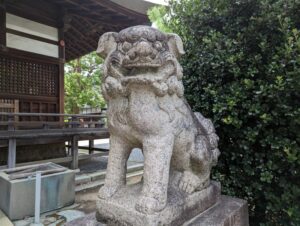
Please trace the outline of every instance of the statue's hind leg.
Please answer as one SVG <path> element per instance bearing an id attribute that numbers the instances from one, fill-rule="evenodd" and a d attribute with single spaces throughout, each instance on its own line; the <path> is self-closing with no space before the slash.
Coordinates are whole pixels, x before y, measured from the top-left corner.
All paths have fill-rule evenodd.
<path id="1" fill-rule="evenodd" d="M 210 183 L 210 174 L 208 171 L 200 173 L 200 174 L 194 171 L 190 170 L 185 170 L 187 171 L 184 171 L 179 182 L 179 185 L 178 185 L 181 190 L 186 192 L 190 194 L 196 191 L 198 191 L 202 190 L 207 187 Z"/>
<path id="2" fill-rule="evenodd" d="M 198 191 L 204 189 L 209 185 L 210 181 L 211 159 L 211 155 L 205 142 L 205 138 L 202 136 L 197 136 L 194 142 L 190 146 L 190 150 L 188 150 L 189 155 L 190 153 L 189 164 L 185 168 L 183 172 L 180 180 L 178 185 L 180 189 L 188 193 L 193 193 L 194 191 Z"/>

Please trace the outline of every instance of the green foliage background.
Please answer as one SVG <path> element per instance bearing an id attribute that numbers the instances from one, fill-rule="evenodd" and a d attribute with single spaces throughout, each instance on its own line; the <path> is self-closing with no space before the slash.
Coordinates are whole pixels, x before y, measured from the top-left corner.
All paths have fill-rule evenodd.
<path id="1" fill-rule="evenodd" d="M 250 215 L 250 225 L 275 226 L 279 225 L 300 226 L 300 73 L 300 0 L 244 0 L 240 1 L 226 0 L 175 0 L 170 2 L 170 7 L 160 11 L 156 9 L 149 12 L 153 21 L 159 20 L 158 26 L 163 29 L 171 30 L 183 37 L 186 53 L 181 60 L 184 70 L 184 81 L 186 97 L 194 110 L 202 112 L 205 116 L 213 119 L 220 139 L 220 146 L 221 154 L 218 165 L 215 169 L 213 177 L 222 183 L 223 193 L 248 200 Z M 164 24 L 160 21 L 164 17 Z"/>
<path id="2" fill-rule="evenodd" d="M 103 63 L 103 59 L 98 56 L 95 52 L 91 53 L 70 62 L 66 63 L 65 68 L 65 113 L 70 113 L 75 114 L 79 113 L 80 108 L 85 106 L 96 107 L 105 107 L 105 102 L 101 94 L 101 78 L 102 74 L 101 65 Z"/>

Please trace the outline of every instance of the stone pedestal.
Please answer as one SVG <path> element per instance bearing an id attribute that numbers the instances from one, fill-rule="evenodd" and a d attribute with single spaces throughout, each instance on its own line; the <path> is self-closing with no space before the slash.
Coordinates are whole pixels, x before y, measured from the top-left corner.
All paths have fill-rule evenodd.
<path id="1" fill-rule="evenodd" d="M 193 218 L 186 222 L 181 225 L 183 226 L 249 226 L 248 213 L 247 202 L 243 200 L 226 196 L 221 196 L 219 202 L 215 205 L 202 213 L 199 214 Z M 124 222 L 119 224 L 116 222 L 109 222 L 112 224 L 106 224 L 98 222 L 96 219 L 95 213 L 91 214 L 86 216 L 87 217 L 80 218 L 66 224 L 66 226 L 103 226 L 110 225 L 128 225 L 132 226 L 132 224 L 127 224 Z M 132 221 L 134 221 L 134 216 L 132 216 Z M 175 221 L 174 225 L 178 225 Z M 163 223 L 158 225 L 163 226 Z"/>
<path id="2" fill-rule="evenodd" d="M 234 198 L 227 196 L 221 196 L 219 203 L 206 211 L 198 215 L 189 221 L 182 225 L 184 226 L 249 226 L 248 206 L 246 201 L 240 199 Z"/>
<path id="3" fill-rule="evenodd" d="M 219 183 L 214 182 L 204 190 L 189 195 L 189 194 L 179 191 L 171 186 L 168 192 L 168 202 L 166 208 L 160 212 L 151 215 L 147 215 L 139 212 L 134 208 L 141 192 L 142 183 L 127 187 L 121 190 L 112 198 L 108 200 L 98 200 L 97 205 L 98 211 L 96 215 L 98 221 L 111 225 L 154 226 L 165 225 L 178 226 L 182 224 L 202 212 L 215 205 L 220 199 L 220 187 Z"/>

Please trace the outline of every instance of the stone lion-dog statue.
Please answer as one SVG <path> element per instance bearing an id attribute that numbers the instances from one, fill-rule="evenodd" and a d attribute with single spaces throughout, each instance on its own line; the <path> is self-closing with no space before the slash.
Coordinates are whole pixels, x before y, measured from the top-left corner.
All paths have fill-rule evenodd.
<path id="1" fill-rule="evenodd" d="M 135 26 L 123 30 L 118 33 L 110 32 L 103 34 L 100 38 L 98 45 L 97 53 L 105 59 L 102 86 L 102 92 L 108 104 L 108 126 L 110 134 L 110 149 L 105 184 L 99 191 L 99 199 L 109 199 L 126 184 L 126 163 L 133 148 L 139 148 L 143 150 L 144 161 L 143 187 L 138 201 L 135 206 L 136 210 L 142 213 L 151 214 L 162 211 L 166 207 L 168 186 L 172 179 L 171 175 L 175 172 L 180 175 L 177 185 L 180 191 L 190 193 L 204 189 L 210 184 L 210 170 L 216 164 L 219 153 L 217 146 L 218 139 L 211 121 L 205 118 L 199 113 L 193 113 L 184 96 L 184 88 L 182 82 L 183 72 L 178 60 L 184 52 L 181 38 L 175 34 L 167 34 L 148 26 Z"/>

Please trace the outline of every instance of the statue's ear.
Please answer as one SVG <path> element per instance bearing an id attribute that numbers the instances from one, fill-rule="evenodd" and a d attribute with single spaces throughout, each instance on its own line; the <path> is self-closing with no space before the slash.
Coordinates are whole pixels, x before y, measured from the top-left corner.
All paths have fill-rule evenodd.
<path id="1" fill-rule="evenodd" d="M 169 49 L 175 56 L 178 60 L 179 59 L 181 55 L 182 56 L 185 52 L 183 48 L 183 43 L 181 39 L 177 34 L 171 34 L 173 33 L 169 34 L 168 35 L 168 45 Z"/>
<path id="2" fill-rule="evenodd" d="M 104 58 L 106 58 L 109 53 L 114 50 L 115 50 L 117 45 L 116 40 L 117 33 L 115 32 L 106 32 L 108 33 L 104 33 L 100 38 L 98 43 L 98 47 L 96 51 L 97 54 Z"/>

